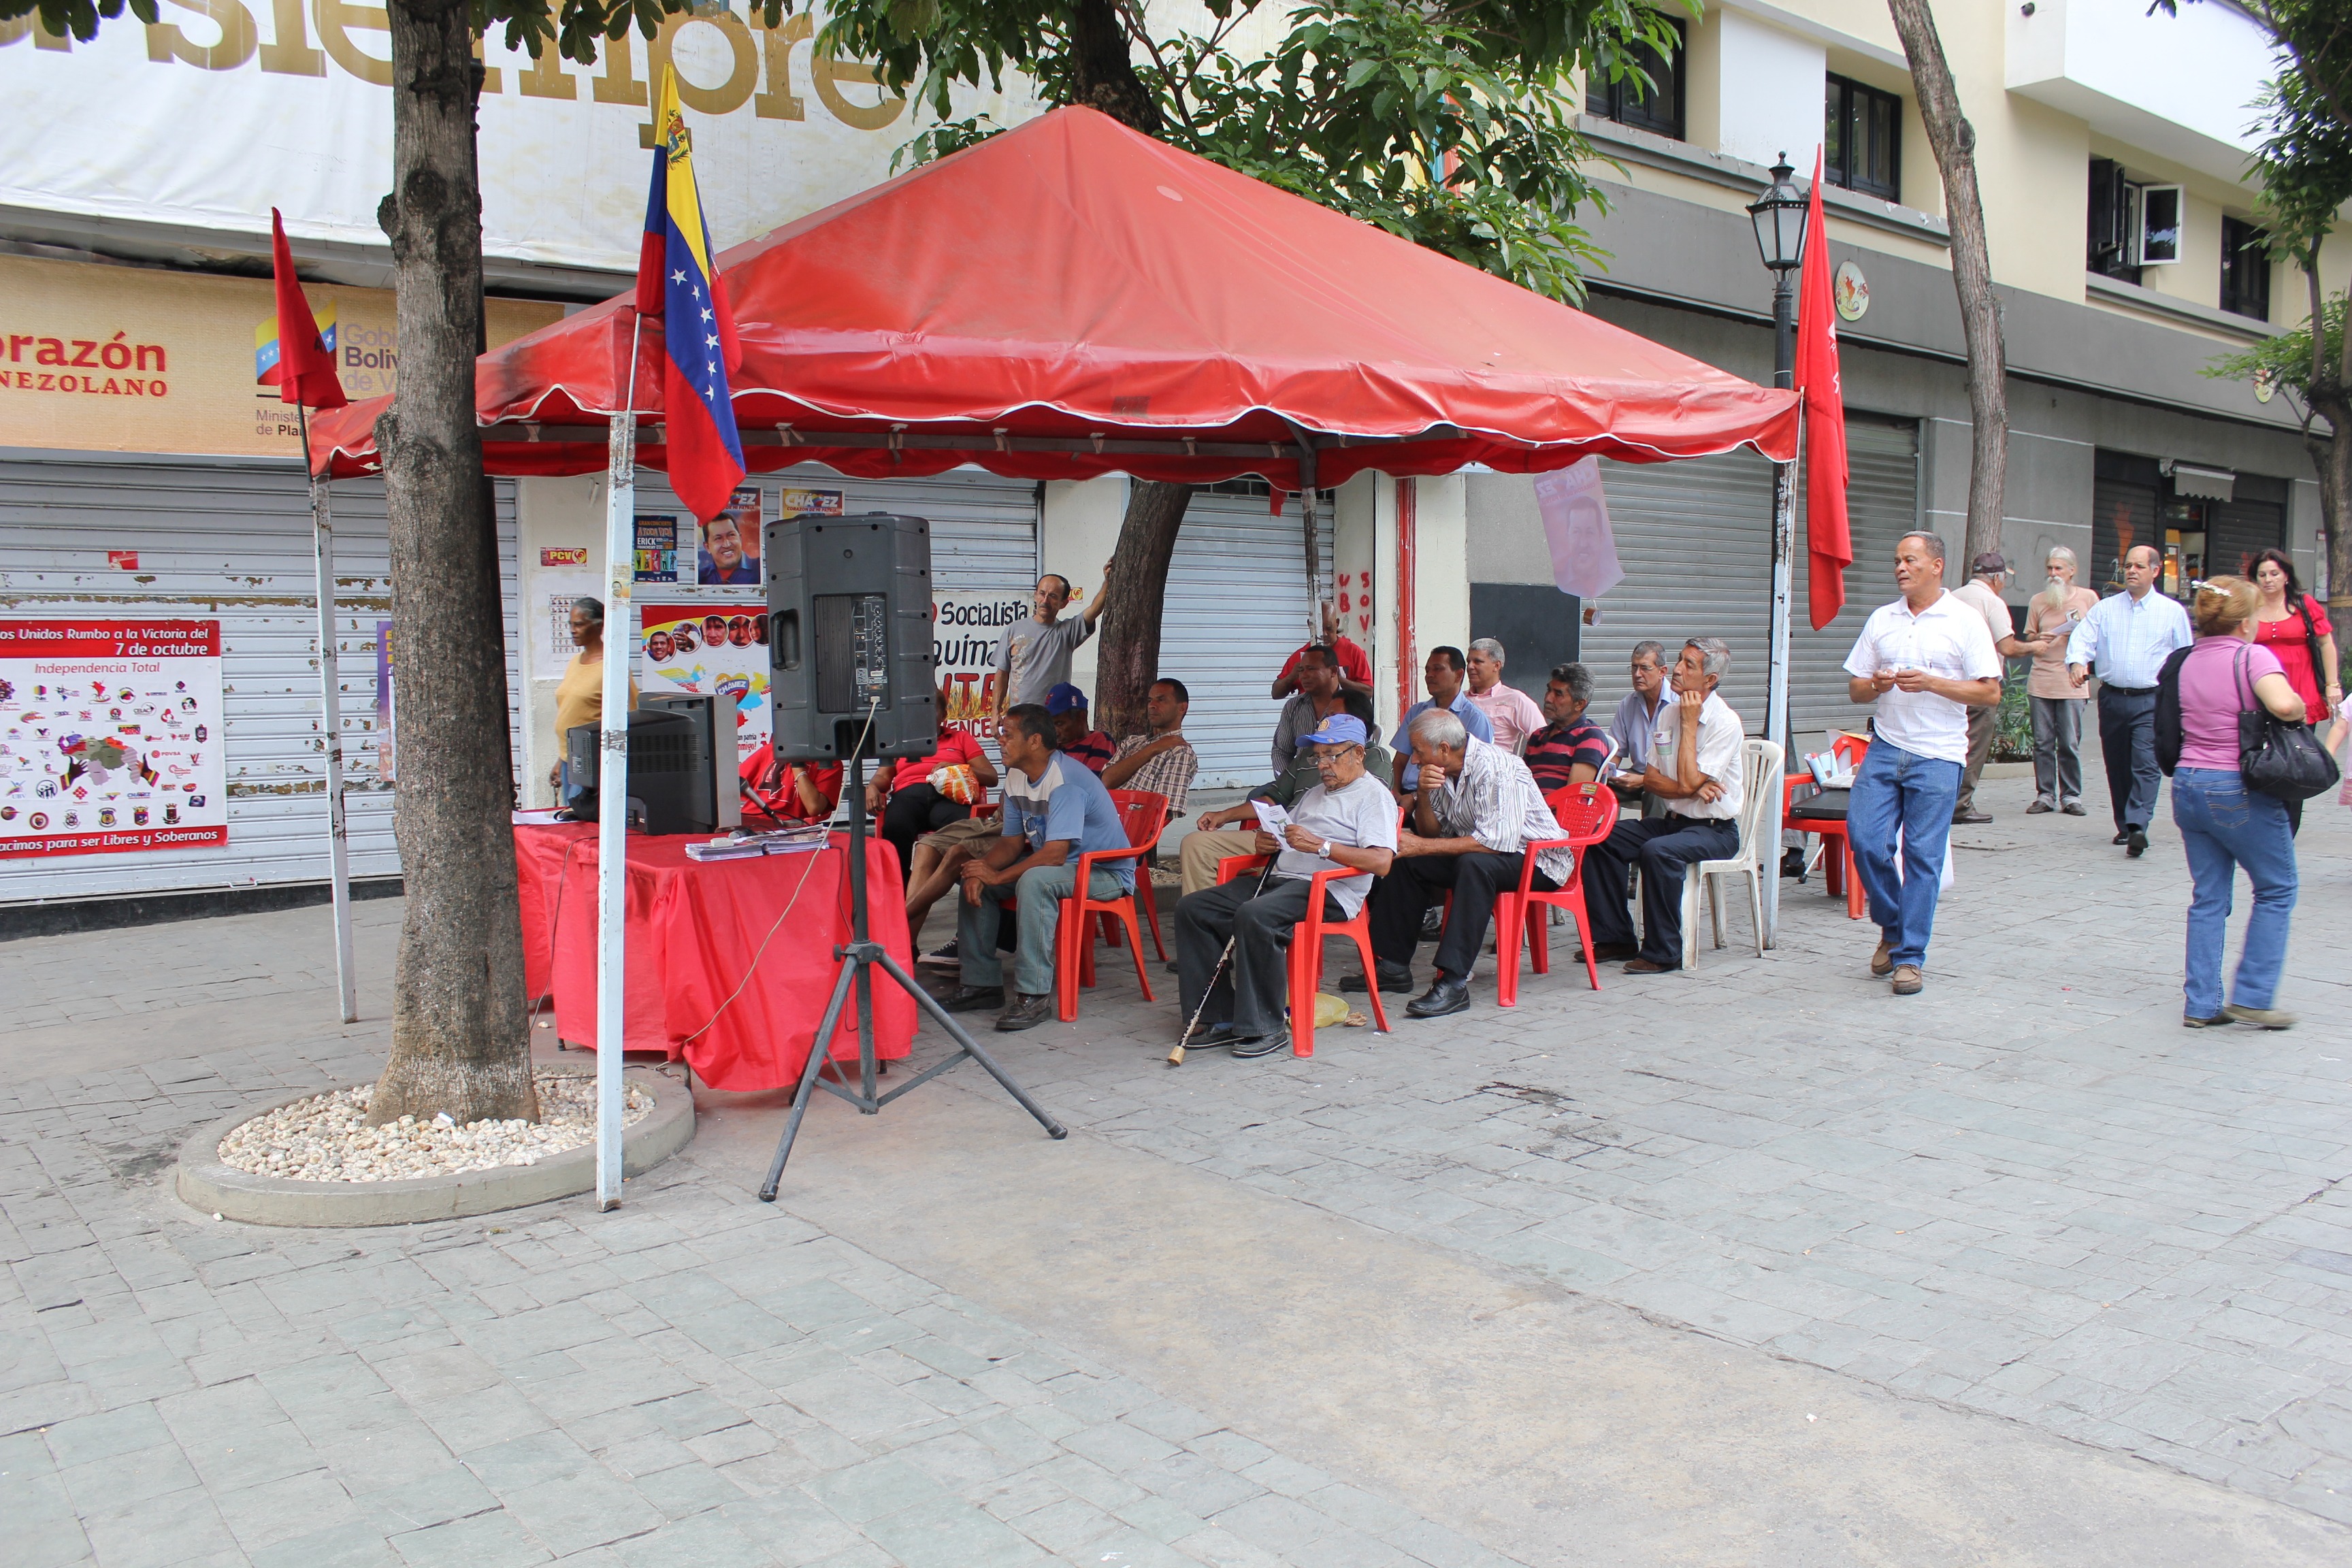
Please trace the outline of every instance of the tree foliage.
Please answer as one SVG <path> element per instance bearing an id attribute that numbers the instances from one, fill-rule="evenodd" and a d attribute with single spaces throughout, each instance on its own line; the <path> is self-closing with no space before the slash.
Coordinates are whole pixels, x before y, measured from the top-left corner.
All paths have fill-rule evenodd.
<path id="1" fill-rule="evenodd" d="M 1276 18 L 1265 0 L 1207 0 L 1201 27 L 1160 23 L 1128 0 L 845 0 L 834 8 L 825 33 L 841 54 L 876 60 L 882 80 L 929 105 L 940 121 L 903 151 L 918 162 L 945 154 L 1002 130 L 983 118 L 951 120 L 950 92 L 958 84 L 1000 86 L 1008 68 L 1029 76 L 1048 103 L 1090 103 L 1179 147 L 1559 299 L 1581 297 L 1581 273 L 1599 255 L 1574 215 L 1606 205 L 1586 172 L 1594 157 L 1568 90 L 1571 68 L 1650 87 L 1641 51 L 1672 47 L 1667 7 L 1630 0 L 1480 0 L 1438 6 L 1401 0 L 1309 0 Z M 1275 22 L 1286 29 L 1269 48 L 1259 43 Z M 1100 57 L 1107 43 L 1122 58 L 1106 70 Z M 1132 69 L 1132 87 L 1117 79 L 1122 62 Z"/>

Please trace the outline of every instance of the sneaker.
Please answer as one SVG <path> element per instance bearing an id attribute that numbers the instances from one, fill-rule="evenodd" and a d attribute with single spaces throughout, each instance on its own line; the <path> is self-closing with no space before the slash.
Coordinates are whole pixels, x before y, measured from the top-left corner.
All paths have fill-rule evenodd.
<path id="1" fill-rule="evenodd" d="M 2042 815 L 2053 813 L 2056 809 L 2048 800 L 2037 798 L 2026 809 L 2026 815 Z"/>
<path id="2" fill-rule="evenodd" d="M 1896 995 L 1908 995 L 1919 994 L 1924 986 L 1923 973 L 1918 966 L 1909 964 L 1896 965 L 1893 972 L 1892 991 Z"/>
<path id="3" fill-rule="evenodd" d="M 957 941 L 952 941 L 919 956 L 917 961 L 919 965 L 951 968 L 958 967 L 960 963 Z"/>
<path id="4" fill-rule="evenodd" d="M 1230 1054 L 1237 1059 L 1251 1059 L 1275 1054 L 1290 1047 L 1291 1037 L 1287 1028 L 1279 1028 L 1264 1036 L 1249 1039 L 1235 1039 L 1231 1046 Z"/>
<path id="5" fill-rule="evenodd" d="M 1891 939 L 1882 937 L 1870 961 L 1870 973 L 1874 977 L 1885 978 L 1893 972 L 1895 965 L 1891 955 L 1895 946 Z"/>
<path id="6" fill-rule="evenodd" d="M 2085 808 L 2078 801 L 2069 801 L 2063 804 L 2060 809 L 2065 815 L 2076 817 L 2082 817 L 2087 815 Z"/>
<path id="7" fill-rule="evenodd" d="M 2294 1014 L 2277 1009 L 2260 1009 L 2232 1005 L 2224 1005 L 2224 1016 L 2237 1022 L 2269 1030 L 2284 1030 L 2293 1027 L 2296 1021 Z"/>

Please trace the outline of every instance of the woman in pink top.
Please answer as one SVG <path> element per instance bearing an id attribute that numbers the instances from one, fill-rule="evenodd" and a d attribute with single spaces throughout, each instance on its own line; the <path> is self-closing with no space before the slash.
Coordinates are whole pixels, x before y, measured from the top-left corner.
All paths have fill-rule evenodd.
<path id="1" fill-rule="evenodd" d="M 2181 745 L 2171 789 L 2172 809 L 2192 876 L 2193 890 L 2187 922 L 2184 1026 L 2200 1028 L 2234 1020 L 2273 1029 L 2292 1026 L 2293 1016 L 2273 1007 L 2298 884 L 2294 843 L 2284 802 L 2245 787 L 2240 771 L 2239 715 L 2258 704 L 2283 720 L 2300 721 L 2305 709 L 2273 654 L 2253 643 L 2261 592 L 2246 579 L 2222 575 L 2199 586 L 2191 613 L 2200 640 L 2181 656 L 2177 670 Z M 2223 1005 L 2221 970 L 2236 869 L 2242 866 L 2254 888 L 2254 900 L 2229 1005 Z"/>

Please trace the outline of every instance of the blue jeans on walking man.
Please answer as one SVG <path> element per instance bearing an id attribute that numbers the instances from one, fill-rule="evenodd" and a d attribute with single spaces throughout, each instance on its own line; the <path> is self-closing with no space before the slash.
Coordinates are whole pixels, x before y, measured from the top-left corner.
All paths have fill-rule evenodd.
<path id="1" fill-rule="evenodd" d="M 2230 1000 L 2241 1008 L 2272 1009 L 2288 942 L 2290 917 L 2299 891 L 2294 849 L 2284 802 L 2247 789 L 2237 771 L 2179 767 L 2172 778 L 2172 810 L 2192 876 L 2193 889 L 2188 915 L 2184 994 L 2186 1016 L 2209 1019 L 2221 1014 L 2224 1001 L 2221 981 L 2227 925 L 2232 908 L 2235 870 L 2243 866 L 2254 888 L 2254 900 Z"/>
<path id="2" fill-rule="evenodd" d="M 1869 916 L 1890 943 L 1893 964 L 1923 967 L 1932 931 L 1954 806 L 1964 769 L 1962 763 L 1924 757 L 1881 740 L 1874 741 L 1864 756 L 1849 797 L 1847 828 L 1857 873 L 1866 896 Z M 1901 876 L 1897 876 L 1897 830 L 1901 836 Z"/>

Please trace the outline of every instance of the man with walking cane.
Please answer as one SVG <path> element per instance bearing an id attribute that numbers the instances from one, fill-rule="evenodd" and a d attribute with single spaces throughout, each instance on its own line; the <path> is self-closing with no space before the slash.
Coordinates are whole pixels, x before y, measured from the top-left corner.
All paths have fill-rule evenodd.
<path id="1" fill-rule="evenodd" d="M 1365 873 L 1327 884 L 1327 920 L 1352 920 L 1362 905 L 1375 878 L 1387 874 L 1398 838 L 1398 808 L 1391 794 L 1365 772 L 1366 726 L 1345 713 L 1329 716 L 1299 743 L 1312 746 L 1321 783 L 1305 792 L 1286 812 L 1272 806 L 1281 835 L 1259 829 L 1255 852 L 1276 856 L 1264 876 L 1202 889 L 1182 899 L 1174 914 L 1181 994 L 1189 1046 L 1228 1045 L 1236 1058 L 1257 1058 L 1283 1049 L 1290 1038 L 1284 1015 L 1286 955 L 1315 874 L 1344 867 Z"/>

